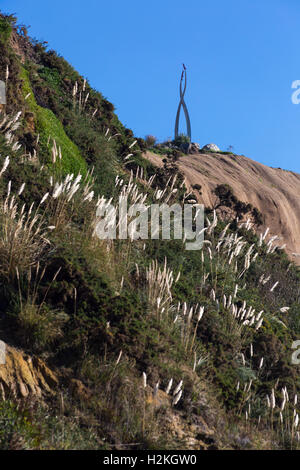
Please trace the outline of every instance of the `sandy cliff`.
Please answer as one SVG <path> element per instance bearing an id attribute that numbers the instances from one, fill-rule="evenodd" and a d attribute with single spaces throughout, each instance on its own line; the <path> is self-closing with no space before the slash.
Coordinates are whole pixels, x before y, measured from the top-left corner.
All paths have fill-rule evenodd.
<path id="1" fill-rule="evenodd" d="M 199 201 L 212 208 L 216 198 L 212 190 L 219 184 L 229 184 L 233 189 L 234 193 L 241 201 L 250 203 L 261 211 L 264 217 L 264 224 L 260 230 L 270 227 L 270 233 L 281 237 L 282 244 L 286 243 L 288 254 L 296 263 L 300 265 L 300 174 L 280 169 L 271 168 L 243 156 L 212 153 L 205 154 L 197 153 L 180 157 L 177 164 L 185 177 L 187 188 L 199 183 L 202 187 Z M 162 157 L 148 151 L 145 155 L 154 165 L 163 166 Z"/>

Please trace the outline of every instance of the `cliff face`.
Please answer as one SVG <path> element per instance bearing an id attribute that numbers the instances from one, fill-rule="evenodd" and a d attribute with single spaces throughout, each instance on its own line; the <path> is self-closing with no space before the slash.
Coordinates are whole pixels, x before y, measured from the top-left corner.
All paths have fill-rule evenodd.
<path id="1" fill-rule="evenodd" d="M 300 174 L 280 169 L 271 168 L 243 156 L 212 153 L 203 154 L 198 153 L 180 157 L 177 164 L 185 177 L 187 187 L 192 190 L 192 186 L 196 184 L 201 185 L 201 194 L 194 190 L 199 202 L 211 207 L 216 203 L 216 197 L 213 191 L 218 184 L 227 184 L 231 186 L 236 197 L 243 202 L 251 203 L 255 207 L 263 214 L 264 223 L 258 231 L 262 231 L 270 227 L 270 234 L 279 236 L 278 245 L 287 244 L 286 250 L 291 258 L 298 264 L 300 263 Z M 163 166 L 162 157 L 153 153 L 147 152 L 146 156 L 154 165 Z"/>

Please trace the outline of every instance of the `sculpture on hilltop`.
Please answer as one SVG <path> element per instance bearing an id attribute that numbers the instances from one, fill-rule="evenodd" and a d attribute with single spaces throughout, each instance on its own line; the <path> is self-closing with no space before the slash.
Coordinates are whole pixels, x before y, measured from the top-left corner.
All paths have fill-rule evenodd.
<path id="1" fill-rule="evenodd" d="M 181 74 L 180 85 L 180 100 L 177 112 L 175 124 L 175 141 L 179 136 L 178 130 L 179 126 L 179 122 L 181 107 L 182 106 L 183 108 L 186 120 L 187 131 L 187 135 L 189 139 L 190 143 L 191 141 L 191 129 L 190 120 L 186 104 L 185 105 L 184 97 L 186 89 L 187 81 L 187 77 L 186 68 L 184 64 L 183 65 L 183 69 Z M 184 86 L 182 86 L 183 84 L 183 80 L 184 82 Z"/>

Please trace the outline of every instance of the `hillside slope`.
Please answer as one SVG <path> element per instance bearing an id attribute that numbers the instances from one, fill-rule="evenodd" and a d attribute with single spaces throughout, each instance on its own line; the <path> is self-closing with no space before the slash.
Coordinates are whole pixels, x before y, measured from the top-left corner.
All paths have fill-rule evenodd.
<path id="1" fill-rule="evenodd" d="M 182 156 L 177 162 L 178 166 L 184 176 L 187 187 L 191 189 L 196 184 L 201 184 L 201 194 L 195 192 L 199 202 L 203 203 L 207 207 L 213 207 L 216 201 L 216 196 L 213 191 L 220 184 L 227 184 L 231 186 L 236 197 L 243 202 L 250 203 L 262 213 L 264 222 L 260 231 L 270 228 L 270 234 L 280 236 L 278 244 L 287 244 L 286 250 L 292 259 L 298 264 L 300 263 L 300 174 L 289 171 L 267 167 L 246 157 L 232 154 L 228 155 L 213 153 L 199 153 Z M 163 166 L 162 157 L 152 152 L 147 152 L 146 156 L 154 165 Z"/>
<path id="2" fill-rule="evenodd" d="M 291 361 L 293 341 L 300 339 L 300 271 L 281 249 L 273 249 L 247 225 L 234 217 L 226 221 L 210 208 L 209 192 L 218 182 L 226 183 L 223 156 L 195 156 L 179 159 L 179 168 L 171 158 L 161 169 L 162 158 L 148 155 L 148 160 L 141 156 L 147 145 L 120 122 L 111 103 L 98 92 L 61 57 L 43 44 L 29 38 L 24 27 L 18 27 L 14 16 L 0 15 L 0 78 L 7 81 L 7 104 L 0 111 L 0 449 L 193 449 L 300 449 L 300 432 L 296 433 L 299 423 L 300 364 Z M 191 176 L 186 170 L 186 185 L 200 184 L 206 199 L 205 242 L 201 250 L 186 250 L 184 239 L 102 239 L 97 238 L 98 210 L 110 202 L 117 206 L 121 196 L 127 196 L 129 205 L 143 201 L 148 207 L 154 202 L 184 204 L 190 197 L 181 174 L 189 161 Z M 209 167 L 196 170 L 200 158 L 211 162 Z M 213 180 L 219 159 L 219 180 Z M 282 399 L 285 407 L 282 418 Z"/>

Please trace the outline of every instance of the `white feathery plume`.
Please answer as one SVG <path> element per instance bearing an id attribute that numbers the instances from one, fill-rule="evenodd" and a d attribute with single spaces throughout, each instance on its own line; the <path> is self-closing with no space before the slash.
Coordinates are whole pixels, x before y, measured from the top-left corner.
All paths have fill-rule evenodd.
<path id="1" fill-rule="evenodd" d="M 271 287 L 270 292 L 273 292 L 275 288 L 276 288 L 279 283 L 279 281 L 276 281 L 278 282 L 274 282 L 276 283 Z"/>
<path id="2" fill-rule="evenodd" d="M 178 393 L 181 389 L 183 384 L 183 380 L 181 380 L 175 389 L 173 393 L 174 396 L 178 394 Z"/>
<path id="3" fill-rule="evenodd" d="M 290 307 L 282 307 L 281 309 L 280 307 L 280 312 L 283 313 L 284 313 L 290 310 Z"/>
<path id="4" fill-rule="evenodd" d="M 159 386 L 160 382 L 158 381 L 155 386 L 154 389 L 153 396 L 155 397 L 157 395 L 159 388 Z"/>
<path id="5" fill-rule="evenodd" d="M 121 359 L 122 355 L 122 350 L 120 350 L 120 352 L 116 362 L 116 365 L 118 365 Z"/>
<path id="6" fill-rule="evenodd" d="M 47 192 L 43 197 L 40 202 L 39 204 L 42 205 L 48 197 L 49 196 L 49 192 Z"/>
<path id="7" fill-rule="evenodd" d="M 129 147 L 129 149 L 133 147 L 137 142 L 137 140 L 135 140 Z"/>
<path id="8" fill-rule="evenodd" d="M 167 386 L 165 393 L 168 394 L 169 394 L 170 391 L 172 387 L 173 382 L 173 378 L 171 378 Z"/>
<path id="9" fill-rule="evenodd" d="M 177 405 L 177 404 L 181 398 L 182 394 L 182 390 L 180 390 L 176 395 L 174 398 L 172 405 L 174 406 Z"/>
<path id="10" fill-rule="evenodd" d="M 0 172 L 0 178 L 2 175 L 6 170 L 9 164 L 10 160 L 9 156 L 8 155 L 5 159 L 2 169 Z"/>
<path id="11" fill-rule="evenodd" d="M 143 387 L 146 388 L 147 386 L 147 376 L 145 372 L 144 371 L 142 376 L 143 380 Z"/>
<path id="12" fill-rule="evenodd" d="M 262 367 L 264 362 L 264 358 L 262 357 L 260 361 L 259 368 L 260 370 Z"/>
<path id="13" fill-rule="evenodd" d="M 274 409 L 276 405 L 275 394 L 274 389 L 272 389 L 271 396 L 271 408 Z"/>
<path id="14" fill-rule="evenodd" d="M 23 183 L 20 188 L 18 192 L 19 197 L 22 193 L 25 187 L 25 183 Z"/>

